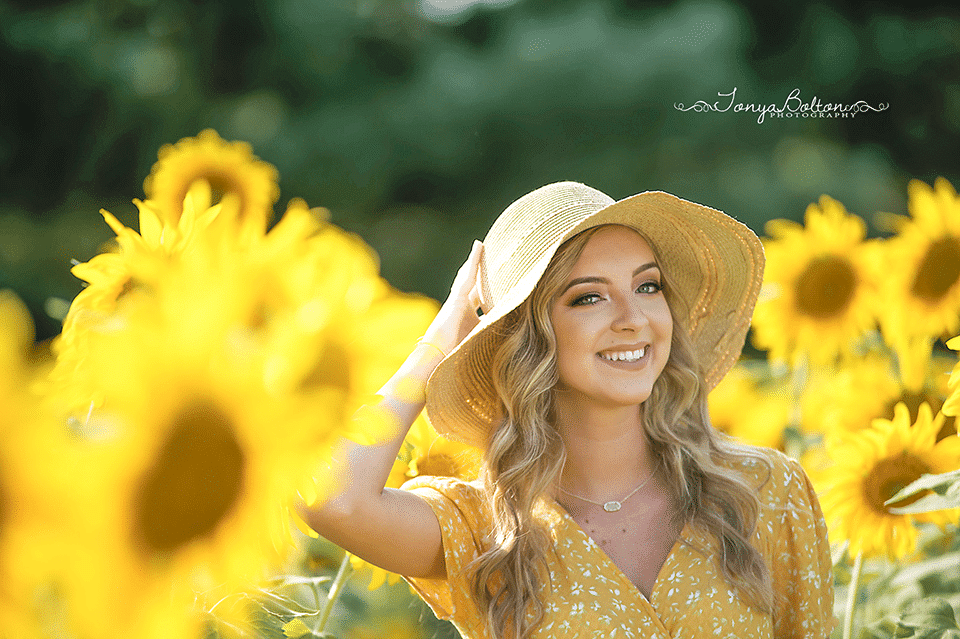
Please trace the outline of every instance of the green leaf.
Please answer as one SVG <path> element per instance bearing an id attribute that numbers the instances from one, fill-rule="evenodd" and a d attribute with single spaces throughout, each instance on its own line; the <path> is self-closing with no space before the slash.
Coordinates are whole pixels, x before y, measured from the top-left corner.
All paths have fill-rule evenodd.
<path id="1" fill-rule="evenodd" d="M 901 507 L 893 507 L 889 508 L 889 512 L 896 514 L 913 514 L 930 512 L 960 507 L 960 497 L 956 496 L 942 496 L 936 493 L 927 495 L 912 503 Z"/>
<path id="2" fill-rule="evenodd" d="M 860 630 L 858 639 L 888 639 L 896 636 L 897 629 L 897 625 L 892 619 L 884 619 Z"/>
<path id="3" fill-rule="evenodd" d="M 305 635 L 314 636 L 313 630 L 300 619 L 296 618 L 284 624 L 282 628 L 285 637 L 292 639 L 296 639 L 305 636 Z"/>
<path id="4" fill-rule="evenodd" d="M 932 491 L 935 495 L 946 499 L 950 505 L 937 509 L 960 507 L 960 469 L 946 473 L 935 475 L 925 474 L 901 490 L 885 502 L 887 506 L 896 503 L 925 491 Z M 919 501 L 906 507 L 891 509 L 891 511 L 899 514 L 907 512 L 927 512 L 923 510 L 909 510 L 932 495 L 928 495 Z"/>
<path id="5" fill-rule="evenodd" d="M 960 553 L 953 551 L 911 564 L 899 569 L 890 582 L 896 586 L 901 586 L 918 581 L 932 575 L 952 575 L 960 568 Z"/>
<path id="6" fill-rule="evenodd" d="M 907 607 L 901 616 L 899 624 L 901 628 L 917 631 L 912 635 L 902 635 L 899 631 L 897 636 L 911 636 L 927 638 L 951 636 L 945 633 L 949 631 L 960 633 L 960 627 L 958 627 L 954 610 L 950 603 L 944 600 L 936 598 L 928 598 L 919 601 L 913 602 Z"/>

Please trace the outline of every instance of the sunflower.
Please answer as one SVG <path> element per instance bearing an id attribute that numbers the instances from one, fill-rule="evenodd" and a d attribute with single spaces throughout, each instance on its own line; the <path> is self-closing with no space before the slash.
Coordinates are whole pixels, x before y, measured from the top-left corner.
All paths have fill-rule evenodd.
<path id="1" fill-rule="evenodd" d="M 294 200 L 279 223 L 265 235 L 250 235 L 240 241 L 224 227 L 210 227 L 205 239 L 178 253 L 176 259 L 130 259 L 127 271 L 134 280 L 151 282 L 145 294 L 115 305 L 109 325 L 85 332 L 84 384 L 99 400 L 80 432 L 116 434 L 106 452 L 91 453 L 91 466 L 102 470 L 89 495 L 110 494 L 112 507 L 92 521 L 109 522 L 86 534 L 89 539 L 113 539 L 109 558 L 100 551 L 102 565 L 117 566 L 110 583 L 136 584 L 132 591 L 147 594 L 129 602 L 130 624 L 156 621 L 168 635 L 191 634 L 204 618 L 191 604 L 196 593 L 215 583 L 237 588 L 263 574 L 271 557 L 291 539 L 284 514 L 297 491 L 321 501 L 333 488 L 329 476 L 317 473 L 337 436 L 376 441 L 386 426 L 382 419 L 346 420 L 347 416 L 381 386 L 399 365 L 436 312 L 436 301 L 398 293 L 379 277 L 375 254 L 358 238 L 324 221 L 322 211 L 308 209 L 302 200 Z M 121 593 L 77 578 L 74 591 L 87 633 L 102 637 L 106 606 Z M 190 477 L 219 477 L 187 512 L 177 510 L 194 496 Z M 74 573 L 95 576 L 104 570 L 89 568 Z M 137 243 L 132 231 L 119 229 Z M 183 525 L 163 524 L 179 518 Z"/>
<path id="2" fill-rule="evenodd" d="M 753 342 L 759 348 L 767 350 L 773 361 L 788 361 L 795 366 L 806 355 L 812 363 L 828 363 L 839 354 L 849 354 L 853 342 L 873 327 L 875 287 L 871 269 L 871 254 L 876 250 L 873 242 L 864 241 L 866 228 L 862 219 L 847 213 L 841 203 L 824 194 L 817 205 L 811 204 L 806 210 L 804 226 L 788 220 L 770 220 L 765 229 L 771 237 L 764 242 L 767 259 L 764 286 L 753 317 Z"/>
<path id="3" fill-rule="evenodd" d="M 338 428 L 345 393 L 334 385 L 309 395 L 276 394 L 264 385 L 264 354 L 238 337 L 236 318 L 244 305 L 241 281 L 217 270 L 206 272 L 191 262 L 190 269 L 162 282 L 151 298 L 124 310 L 121 330 L 91 334 L 89 364 L 84 370 L 105 400 L 90 416 L 90 428 L 113 436 L 85 442 L 84 475 L 75 493 L 88 515 L 74 526 L 86 549 L 75 557 L 68 585 L 69 601 L 82 635 L 94 637 L 114 636 L 118 626 L 131 636 L 197 636 L 205 616 L 193 605 L 199 594 L 215 587 L 240 590 L 256 582 L 278 565 L 291 539 L 285 510 L 300 484 L 318 465 Z"/>
<path id="4" fill-rule="evenodd" d="M 411 478 L 423 475 L 446 477 L 454 477 L 468 481 L 476 479 L 479 475 L 483 457 L 477 448 L 447 439 L 439 435 L 422 415 L 414 424 L 405 440 L 411 448 L 409 466 L 406 477 Z"/>
<path id="5" fill-rule="evenodd" d="M 239 319 L 251 340 L 265 353 L 264 371 L 266 383 L 272 392 L 308 395 L 335 385 L 345 393 L 343 422 L 353 438 L 366 441 L 385 425 L 382 415 L 368 413 L 369 420 L 348 419 L 362 405 L 375 402 L 374 394 L 399 368 L 437 312 L 438 302 L 423 296 L 402 293 L 392 288 L 380 275 L 376 255 L 359 237 L 323 220 L 322 211 L 308 209 L 302 200 L 293 200 L 279 223 L 269 233 L 247 246 L 241 255 L 230 258 L 234 266 L 259 275 L 242 278 L 250 303 Z"/>
<path id="6" fill-rule="evenodd" d="M 899 376 L 901 381 L 900 396 L 888 402 L 886 413 L 880 416 L 891 419 L 894 405 L 899 402 L 903 402 L 907 405 L 912 420 L 916 420 L 921 403 L 928 403 L 934 413 L 942 412 L 949 393 L 949 373 L 956 360 L 933 352 L 933 340 L 924 336 L 901 341 L 896 349 Z M 958 432 L 955 417 L 944 413 L 945 417 L 941 429 L 937 435 L 937 442 Z"/>
<path id="7" fill-rule="evenodd" d="M 811 375 L 804 386 L 800 401 L 801 429 L 808 433 L 830 434 L 855 432 L 870 426 L 873 420 L 880 417 L 892 417 L 892 410 L 896 402 L 892 400 L 901 394 L 901 385 L 895 374 L 890 357 L 875 351 L 869 351 L 863 357 L 852 360 L 842 367 L 831 370 L 818 370 Z M 889 405 L 890 415 L 885 414 Z"/>
<path id="8" fill-rule="evenodd" d="M 890 343 L 913 336 L 939 337 L 956 334 L 960 328 L 960 198 L 950 183 L 942 177 L 936 180 L 933 188 L 918 180 L 911 181 L 908 187 L 910 217 L 897 218 L 898 234 L 886 242 L 884 249 L 877 259 L 888 265 L 895 264 L 896 268 L 887 268 L 882 293 L 881 329 Z"/>
<path id="9" fill-rule="evenodd" d="M 61 501 L 71 468 L 65 434 L 46 417 L 35 394 L 29 391 L 38 372 L 28 361 L 28 352 L 33 344 L 33 324 L 25 305 L 11 291 L 0 291 L 0 399 L 0 626 L 3 636 L 32 638 L 66 632 L 57 609 L 56 587 L 69 554 L 70 539 L 62 534 L 63 517 L 72 505 Z"/>
<path id="10" fill-rule="evenodd" d="M 189 190 L 199 181 L 207 184 L 213 200 L 228 203 L 242 219 L 252 221 L 264 231 L 271 216 L 273 205 L 279 197 L 278 174 L 273 166 L 256 158 L 249 144 L 242 142 L 225 142 L 213 129 L 206 129 L 194 138 L 184 138 L 175 144 L 161 147 L 158 158 L 144 184 L 144 190 L 148 198 L 154 202 L 166 226 L 176 226 L 183 209 L 184 199 Z"/>
<path id="11" fill-rule="evenodd" d="M 741 442 L 750 445 L 784 449 L 784 432 L 789 423 L 791 402 L 788 389 L 777 383 L 762 384 L 758 376 L 741 362 L 731 370 L 710 394 L 708 399 L 711 422 L 714 427 Z"/>
<path id="12" fill-rule="evenodd" d="M 918 339 L 901 345 L 896 354 L 872 350 L 838 370 L 813 376 L 806 385 L 801 400 L 802 427 L 807 432 L 828 435 L 838 433 L 852 433 L 869 427 L 875 418 L 893 419 L 895 405 L 902 403 L 907 406 L 912 421 L 917 420 L 920 404 L 927 403 L 935 413 L 943 407 L 947 394 L 947 373 L 952 363 L 949 358 L 932 354 L 932 340 Z M 937 441 L 956 433 L 955 419 L 947 416 L 943 422 Z"/>
<path id="13" fill-rule="evenodd" d="M 149 295 L 165 275 L 166 268 L 210 238 L 207 229 L 220 212 L 220 207 L 204 207 L 202 187 L 194 187 L 185 199 L 183 214 L 174 226 L 165 226 L 156 207 L 149 202 L 134 201 L 139 210 L 139 233 L 125 226 L 107 211 L 100 211 L 106 222 L 116 234 L 116 250 L 98 254 L 87 262 L 75 264 L 71 272 L 87 285 L 73 300 L 64 321 L 61 333 L 54 340 L 52 346 L 57 361 L 50 375 L 50 392 L 62 399 L 68 413 L 86 414 L 90 401 L 99 401 L 94 392 L 85 382 L 86 376 L 83 371 L 88 352 L 87 342 L 90 331 L 113 330 L 117 317 L 116 311 L 124 305 L 136 304 L 139 299 Z"/>
<path id="14" fill-rule="evenodd" d="M 866 556 L 885 554 L 894 559 L 902 558 L 915 550 L 917 537 L 916 523 L 929 522 L 941 525 L 957 521 L 957 509 L 912 515 L 891 513 L 890 508 L 907 505 L 920 497 L 911 498 L 888 506 L 886 502 L 904 487 L 925 474 L 936 474 L 960 468 L 960 438 L 953 437 L 937 442 L 936 437 L 942 426 L 942 414 L 934 418 L 929 405 L 920 405 L 916 421 L 912 425 L 908 407 L 901 403 L 895 407 L 893 420 L 877 419 L 870 428 L 827 439 L 827 453 L 832 463 L 814 474 L 814 478 L 833 541 L 850 540 L 850 554 L 862 553 Z"/>

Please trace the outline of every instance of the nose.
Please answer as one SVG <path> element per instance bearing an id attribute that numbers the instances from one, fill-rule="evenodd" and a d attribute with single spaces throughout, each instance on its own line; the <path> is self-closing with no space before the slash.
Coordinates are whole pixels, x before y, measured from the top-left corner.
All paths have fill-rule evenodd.
<path id="1" fill-rule="evenodd" d="M 642 328 L 649 324 L 649 320 L 644 310 L 642 302 L 637 296 L 633 295 L 619 298 L 616 302 L 616 311 L 611 323 L 611 329 L 617 332 L 626 331 L 638 332 Z"/>

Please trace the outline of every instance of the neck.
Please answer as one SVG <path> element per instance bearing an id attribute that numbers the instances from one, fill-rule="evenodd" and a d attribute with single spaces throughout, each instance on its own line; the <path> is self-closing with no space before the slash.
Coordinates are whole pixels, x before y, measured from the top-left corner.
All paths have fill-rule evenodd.
<path id="1" fill-rule="evenodd" d="M 591 408 L 576 406 L 572 410 L 563 406 L 560 400 L 557 404 L 557 427 L 566 448 L 566 459 L 559 483 L 565 490 L 590 500 L 601 501 L 621 498 L 650 477 L 655 465 L 640 417 L 639 407 Z"/>

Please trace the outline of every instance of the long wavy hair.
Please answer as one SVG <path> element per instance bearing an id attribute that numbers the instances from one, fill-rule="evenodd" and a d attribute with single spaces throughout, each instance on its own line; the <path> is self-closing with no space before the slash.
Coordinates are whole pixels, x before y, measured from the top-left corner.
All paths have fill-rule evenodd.
<path id="1" fill-rule="evenodd" d="M 527 639 L 543 618 L 542 588 L 550 586 L 546 558 L 552 550 L 551 538 L 532 514 L 537 503 L 558 481 L 566 455 L 563 442 L 552 422 L 553 390 L 557 383 L 556 343 L 549 311 L 588 240 L 602 227 L 593 227 L 569 239 L 558 250 L 531 296 L 502 322 L 500 329 L 502 339 L 491 368 L 494 385 L 502 406 L 503 418 L 488 439 L 481 479 L 492 522 L 488 549 L 474 561 L 471 594 L 480 611 L 485 612 L 488 629 L 495 639 Z M 750 543 L 761 507 L 755 494 L 756 486 L 729 468 L 749 458 L 767 464 L 764 457 L 723 437 L 710 426 L 703 376 L 669 281 L 663 278 L 664 291 L 674 322 L 670 356 L 648 399 L 639 407 L 646 435 L 679 508 L 674 515 L 679 525 L 693 522 L 720 540 L 722 574 L 744 602 L 766 613 L 772 610 L 772 590 L 768 570 L 759 552 Z"/>

